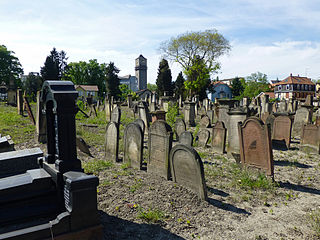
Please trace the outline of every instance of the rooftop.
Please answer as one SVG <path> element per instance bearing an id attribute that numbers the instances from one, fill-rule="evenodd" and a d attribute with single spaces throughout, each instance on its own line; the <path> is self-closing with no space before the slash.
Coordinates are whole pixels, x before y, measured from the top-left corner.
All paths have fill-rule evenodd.
<path id="1" fill-rule="evenodd" d="M 274 84 L 275 85 L 293 84 L 305 84 L 314 85 L 316 84 L 312 82 L 310 78 L 297 76 L 293 76 L 291 73 L 290 76 L 279 82 Z"/>

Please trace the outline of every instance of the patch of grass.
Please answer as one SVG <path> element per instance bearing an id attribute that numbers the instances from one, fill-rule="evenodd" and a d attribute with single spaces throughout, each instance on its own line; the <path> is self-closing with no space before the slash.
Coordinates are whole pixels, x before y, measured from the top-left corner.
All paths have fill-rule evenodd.
<path id="1" fill-rule="evenodd" d="M 201 159 L 203 159 L 207 158 L 209 154 L 206 152 L 201 152 L 199 151 L 198 153 Z"/>
<path id="2" fill-rule="evenodd" d="M 164 220 L 165 214 L 163 211 L 156 209 L 154 209 L 150 208 L 146 210 L 141 207 L 139 207 L 138 210 L 138 214 L 137 218 L 141 219 L 148 222 L 156 223 L 160 222 Z"/>
<path id="3" fill-rule="evenodd" d="M 308 219 L 309 217 L 309 221 L 313 229 L 316 236 L 319 237 L 320 237 L 320 209 L 318 209 L 313 211 L 309 214 Z"/>
<path id="4" fill-rule="evenodd" d="M 105 169 L 107 169 L 113 166 L 113 163 L 109 161 L 107 161 L 94 159 L 90 161 L 83 162 L 83 166 L 85 173 L 97 175 L 102 171 Z"/>
<path id="5" fill-rule="evenodd" d="M 143 186 L 143 182 L 142 179 L 135 179 L 135 183 L 130 186 L 129 187 L 130 192 L 134 193 L 136 191 L 142 187 Z"/>

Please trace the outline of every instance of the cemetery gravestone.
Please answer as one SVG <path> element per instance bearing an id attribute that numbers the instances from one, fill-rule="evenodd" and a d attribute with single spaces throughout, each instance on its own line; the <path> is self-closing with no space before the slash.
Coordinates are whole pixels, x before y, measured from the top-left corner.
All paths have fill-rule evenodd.
<path id="1" fill-rule="evenodd" d="M 223 122 L 222 121 L 218 121 L 215 125 L 212 130 L 212 145 L 213 151 L 218 153 L 222 154 L 225 152 L 226 136 L 227 129 L 225 127 Z"/>
<path id="2" fill-rule="evenodd" d="M 261 119 L 265 124 L 266 122 L 266 121 L 270 114 L 269 112 L 265 112 L 261 114 Z"/>
<path id="3" fill-rule="evenodd" d="M 145 130 L 145 126 L 144 121 L 140 119 L 137 119 L 133 122 L 139 125 L 142 131 L 143 135 L 144 135 Z"/>
<path id="4" fill-rule="evenodd" d="M 270 130 L 268 129 L 268 125 L 264 125 L 262 121 L 255 117 L 249 117 L 242 123 L 244 124 L 239 123 L 238 127 L 240 140 L 240 159 L 243 166 L 255 167 L 261 169 L 265 171 L 267 175 L 273 176 L 274 172 L 273 157 L 271 144 L 270 139 Z"/>
<path id="5" fill-rule="evenodd" d="M 43 104 L 40 97 L 41 92 L 39 90 L 37 93 L 37 100 L 36 125 L 36 133 L 38 142 L 43 143 L 47 142 L 46 141 L 46 121 L 45 114 L 42 114 Z"/>
<path id="6" fill-rule="evenodd" d="M 297 110 L 295 115 L 293 124 L 292 133 L 293 137 L 298 137 L 301 135 L 301 131 L 304 124 L 308 124 L 311 123 L 312 116 L 311 112 L 308 108 L 304 107 L 302 107 Z"/>
<path id="7" fill-rule="evenodd" d="M 192 133 L 188 131 L 185 131 L 181 133 L 179 137 L 179 143 L 190 146 L 192 146 L 193 142 L 193 137 Z"/>
<path id="8" fill-rule="evenodd" d="M 23 94 L 21 89 L 17 89 L 17 110 L 19 115 L 23 115 Z"/>
<path id="9" fill-rule="evenodd" d="M 105 143 L 105 156 L 107 160 L 110 160 L 116 162 L 118 161 L 118 157 L 119 139 L 119 128 L 117 123 L 113 122 L 109 122 L 106 128 Z"/>
<path id="10" fill-rule="evenodd" d="M 273 123 L 272 140 L 272 145 L 276 147 L 276 148 L 279 147 L 285 146 L 288 150 L 290 148 L 291 132 L 292 126 L 292 122 L 289 116 L 284 115 L 280 115 L 275 118 Z"/>
<path id="11" fill-rule="evenodd" d="M 209 140 L 210 136 L 210 131 L 207 129 L 200 129 L 197 135 L 198 139 L 198 142 L 201 147 L 205 147 L 207 144 Z"/>
<path id="12" fill-rule="evenodd" d="M 204 177 L 204 173 L 203 164 L 201 159 L 197 152 L 191 147 L 183 144 L 179 144 L 172 148 L 170 155 L 170 161 L 172 177 L 173 181 L 184 186 L 188 188 L 197 194 L 200 199 L 207 201 L 207 190 Z"/>
<path id="13" fill-rule="evenodd" d="M 176 139 L 179 140 L 179 136 L 180 136 L 182 132 L 186 131 L 186 125 L 183 119 L 179 118 L 177 118 L 175 124 L 175 129 Z"/>
<path id="14" fill-rule="evenodd" d="M 145 126 L 145 132 L 148 132 L 149 130 L 150 123 L 151 121 L 151 117 L 146 102 L 139 102 L 138 107 L 139 114 L 140 120 L 141 118 L 144 122 Z"/>
<path id="15" fill-rule="evenodd" d="M 187 126 L 191 127 L 195 126 L 195 115 L 196 117 L 195 108 L 195 103 L 193 102 L 185 102 L 184 105 L 184 120 Z"/>
<path id="16" fill-rule="evenodd" d="M 142 168 L 143 158 L 143 144 L 144 136 L 141 127 L 136 123 L 129 123 L 125 129 L 124 134 L 124 162 L 129 164 L 129 166 L 139 170 Z"/>
<path id="17" fill-rule="evenodd" d="M 206 128 L 210 127 L 210 119 L 207 115 L 203 115 L 201 118 L 200 123 L 200 127 L 202 128 Z"/>
<path id="18" fill-rule="evenodd" d="M 161 176 L 168 180 L 171 178 L 169 159 L 169 155 L 172 145 L 172 130 L 170 126 L 166 122 L 162 120 L 155 121 L 150 127 L 148 147 L 149 153 L 149 159 L 147 167 L 147 172 Z"/>
<path id="19" fill-rule="evenodd" d="M 208 118 L 209 117 L 211 125 L 212 124 L 213 124 L 215 119 L 214 118 L 214 111 L 212 110 L 208 110 L 207 113 Z"/>
<path id="20" fill-rule="evenodd" d="M 120 107 L 116 106 L 112 111 L 111 116 L 111 120 L 109 121 L 114 122 L 119 125 L 120 123 L 121 115 L 121 111 Z"/>
<path id="21" fill-rule="evenodd" d="M 304 150 L 311 151 L 320 154 L 320 127 L 312 124 L 306 124 L 302 126 L 301 145 L 301 149 Z"/>
<path id="22" fill-rule="evenodd" d="M 272 114 L 270 114 L 267 118 L 265 122 L 266 125 L 268 125 L 269 123 L 270 127 L 270 132 L 272 137 L 274 123 L 275 119 L 276 118 L 274 113 Z"/>
<path id="23" fill-rule="evenodd" d="M 106 120 L 109 122 L 111 118 L 111 104 L 107 96 L 105 99 L 105 108 Z"/>

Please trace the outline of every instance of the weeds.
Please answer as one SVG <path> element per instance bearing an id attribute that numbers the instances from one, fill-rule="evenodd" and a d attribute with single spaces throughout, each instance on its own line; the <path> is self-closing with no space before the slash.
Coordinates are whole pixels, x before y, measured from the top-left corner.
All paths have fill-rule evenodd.
<path id="1" fill-rule="evenodd" d="M 94 160 L 83 162 L 83 166 L 85 173 L 97 175 L 103 170 L 109 168 L 113 166 L 113 163 L 109 161 L 100 160 L 94 159 Z"/>
<path id="2" fill-rule="evenodd" d="M 319 237 L 320 237 L 320 210 L 318 207 L 318 209 L 311 212 L 308 217 L 309 219 L 309 221 L 314 231 L 316 236 Z"/>
<path id="3" fill-rule="evenodd" d="M 164 212 L 160 210 L 156 209 L 154 209 L 150 208 L 146 210 L 141 207 L 138 207 L 138 214 L 137 218 L 138 218 L 145 221 L 155 223 L 163 221 L 165 216 Z"/>

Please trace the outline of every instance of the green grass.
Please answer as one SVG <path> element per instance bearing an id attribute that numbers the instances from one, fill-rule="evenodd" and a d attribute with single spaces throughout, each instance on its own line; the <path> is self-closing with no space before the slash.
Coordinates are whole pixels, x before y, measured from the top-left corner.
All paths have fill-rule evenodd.
<path id="1" fill-rule="evenodd" d="M 143 182 L 142 179 L 135 179 L 135 183 L 130 186 L 129 187 L 130 192 L 134 193 L 136 191 L 142 187 L 143 186 Z"/>
<path id="2" fill-rule="evenodd" d="M 151 208 L 147 209 L 147 210 L 140 207 L 138 207 L 138 214 L 137 218 L 144 220 L 144 221 L 149 222 L 155 223 L 160 222 L 164 220 L 165 215 L 163 211 L 157 209 L 153 209 Z"/>
<path id="3" fill-rule="evenodd" d="M 113 163 L 109 161 L 107 161 L 94 159 L 90 161 L 83 162 L 82 166 L 85 172 L 85 173 L 97 175 L 102 171 L 105 169 L 107 169 L 113 166 Z"/>
<path id="4" fill-rule="evenodd" d="M 313 211 L 309 214 L 308 219 L 309 217 L 309 221 L 313 229 L 316 236 L 319 237 L 320 237 L 320 209 L 318 209 Z"/>

